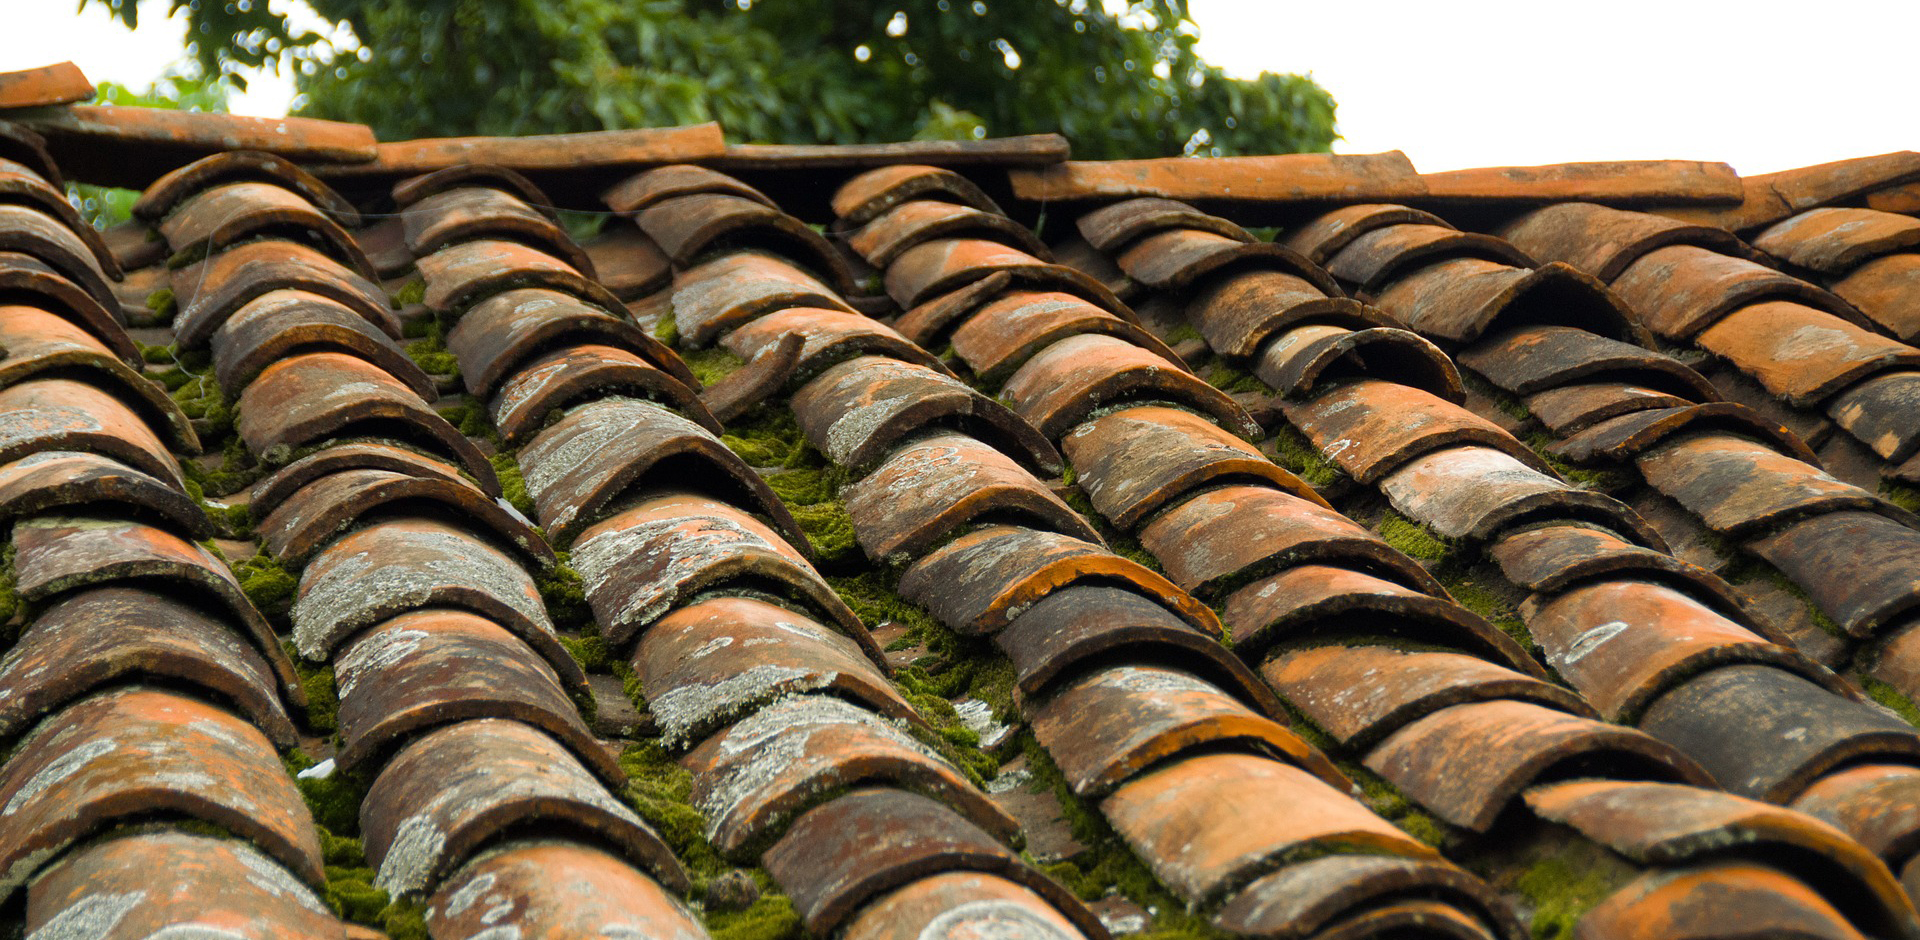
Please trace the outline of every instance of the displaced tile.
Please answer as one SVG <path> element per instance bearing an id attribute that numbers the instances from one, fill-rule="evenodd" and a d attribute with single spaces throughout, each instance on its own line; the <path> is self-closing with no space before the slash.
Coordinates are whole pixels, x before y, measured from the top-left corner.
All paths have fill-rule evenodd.
<path id="1" fill-rule="evenodd" d="M 1697 342 L 1760 381 L 1770 392 L 1799 407 L 1814 407 L 1841 388 L 1868 376 L 1898 367 L 1920 366 L 1920 351 L 1832 316 L 1826 311 L 1793 302 L 1764 302 L 1735 309 L 1698 335 Z"/>
<path id="2" fill-rule="evenodd" d="M 1274 756 L 1317 777 L 1338 792 L 1351 791 L 1352 783 L 1320 752 L 1287 727 L 1258 714 L 1216 686 L 1183 671 L 1155 666 L 1126 665 L 1097 669 L 1061 686 L 1030 712 L 1031 727 L 1077 796 L 1102 798 L 1142 772 L 1194 750 L 1242 752 Z"/>
<path id="3" fill-rule="evenodd" d="M 632 936 L 676 940 L 696 940 L 707 935 L 695 915 L 657 881 L 603 849 L 571 842 L 513 842 L 482 853 L 444 881 L 440 890 L 427 903 L 424 918 L 432 935 L 478 937 L 490 931 L 516 931 L 523 937 L 583 938 Z"/>
<path id="4" fill-rule="evenodd" d="M 962 817 L 930 798 L 899 790 L 862 788 L 804 813 L 762 857 L 765 868 L 789 893 L 806 929 L 822 936 L 833 932 L 868 901 L 925 876 L 967 871 L 996 875 L 1028 888 L 1064 915 L 1090 940 L 1107 940 L 1106 931 L 1069 891 L 1024 863 L 1017 855 Z"/>
<path id="5" fill-rule="evenodd" d="M 273 291 L 292 290 L 323 297 L 341 305 L 396 341 L 403 331 L 380 286 L 308 245 L 288 240 L 264 239 L 230 247 L 204 261 L 174 272 L 171 282 L 181 308 L 174 325 L 176 342 L 182 350 L 204 346 L 222 324 L 245 304 Z"/>
<path id="6" fill-rule="evenodd" d="M 1913 762 L 1920 753 L 1920 735 L 1913 727 L 1874 706 L 1835 692 L 1840 680 L 1807 675 L 1806 670 L 1780 663 L 1764 665 L 1739 665 L 1709 670 L 1672 690 L 1648 707 L 1638 726 L 1681 749 L 1700 762 L 1728 791 L 1778 804 L 1793 800 L 1813 781 L 1843 765 L 1876 761 Z"/>
<path id="7" fill-rule="evenodd" d="M 565 346 L 523 362 L 518 370 L 503 380 L 489 403 L 489 412 L 505 444 L 516 445 L 544 429 L 551 414 L 599 399 L 616 397 L 651 401 L 677 412 L 711 432 L 721 433 L 720 423 L 697 393 L 683 381 L 626 349 L 592 343 Z"/>
<path id="8" fill-rule="evenodd" d="M 1029 468 L 1050 475 L 1062 469 L 1059 456 L 1047 439 L 1007 407 L 944 374 L 922 366 L 881 357 L 863 356 L 831 367 L 793 395 L 790 406 L 808 440 L 837 464 L 860 471 L 878 464 L 894 446 L 911 435 L 929 427 L 953 428 L 983 440 Z"/>
<path id="9" fill-rule="evenodd" d="M 869 903 L 844 926 L 840 935 L 848 940 L 958 940 L 985 935 L 1010 935 L 1032 940 L 1082 940 L 1084 934 L 1039 895 L 1014 882 L 991 875 L 971 872 L 954 872 L 926 876 Z"/>
<path id="10" fill-rule="evenodd" d="M 1672 408 L 1635 411 L 1600 422 L 1549 447 L 1551 451 L 1580 464 L 1599 459 L 1630 460 L 1684 431 L 1701 433 L 1723 431 L 1761 441 L 1783 454 L 1817 467 L 1820 461 L 1806 443 L 1788 429 L 1744 405 L 1732 402 L 1716 402 Z"/>
<path id="11" fill-rule="evenodd" d="M 466 389 L 478 397 L 491 393 L 500 381 L 531 357 L 563 341 L 592 340 L 629 350 L 694 389 L 700 384 L 677 355 L 657 339 L 631 322 L 561 291 L 542 289 L 515 289 L 496 294 L 473 305 L 447 335 L 447 347 L 459 360 Z"/>
<path id="12" fill-rule="evenodd" d="M 1258 427 L 1245 411 L 1224 394 L 1167 359 L 1115 337 L 1103 335 L 1082 335 L 1060 340 L 1031 358 L 1008 380 L 1001 393 L 1015 409 L 1049 439 L 1057 439 L 1100 410 L 1128 401 L 1172 401 L 1212 417 L 1220 424 L 1248 440 L 1258 436 Z"/>
<path id="13" fill-rule="evenodd" d="M 406 613 L 365 630 L 342 645 L 333 660 L 339 699 L 339 722 L 343 745 L 335 758 L 343 770 L 366 764 L 377 774 L 379 763 L 405 742 L 438 726 L 476 718 L 507 718 L 538 728 L 560 742 L 611 787 L 624 786 L 626 778 L 611 754 L 597 742 L 575 708 L 562 681 L 531 647 L 503 628 L 467 611 L 429 608 Z"/>
<path id="14" fill-rule="evenodd" d="M 1577 758 L 1588 775 L 1677 781 L 1703 787 L 1712 783 L 1704 770 L 1667 744 L 1637 730 L 1552 710 L 1527 702 L 1506 700 L 1457 705 L 1428 715 L 1389 736 L 1365 758 L 1365 765 L 1398 787 L 1408 797 L 1446 821 L 1479 832 L 1487 832 L 1500 814 L 1542 775 Z"/>
<path id="15" fill-rule="evenodd" d="M 1255 880 L 1221 908 L 1213 923 L 1234 935 L 1270 938 L 1299 938 L 1324 936 L 1320 931 L 1331 922 L 1388 898 L 1423 897 L 1440 901 L 1477 919 L 1484 930 L 1508 940 L 1517 940 L 1528 935 L 1505 900 L 1486 883 L 1445 861 L 1373 855 L 1345 854 L 1302 861 Z"/>
<path id="16" fill-rule="evenodd" d="M 1429 649 L 1400 650 L 1387 645 L 1334 645 L 1287 648 L 1270 656 L 1260 671 L 1300 711 L 1345 747 L 1362 753 L 1402 726 L 1441 709 L 1462 703 L 1506 699 L 1531 702 L 1579 716 L 1598 717 L 1579 696 L 1539 678 L 1468 655 Z"/>
<path id="17" fill-rule="evenodd" d="M 1086 521 L 1013 460 L 967 435 L 942 431 L 921 437 L 893 452 L 877 469 L 840 491 L 862 548 L 875 561 L 918 557 L 940 540 L 985 516 L 1000 522 L 1018 522 L 1097 544 L 1105 543 Z"/>
<path id="18" fill-rule="evenodd" d="M 1114 261 L 1130 279 L 1156 290 L 1176 292 L 1187 289 L 1203 279 L 1233 269 L 1250 268 L 1279 270 L 1300 278 L 1327 296 L 1342 296 L 1341 288 L 1326 272 L 1282 244 L 1242 240 L 1192 228 L 1178 228 L 1148 234 L 1117 254 Z"/>
<path id="19" fill-rule="evenodd" d="M 547 735 L 517 721 L 488 718 L 446 726 L 413 741 L 388 762 L 367 792 L 359 813 L 368 860 L 377 868 L 376 887 L 401 896 L 433 890 L 476 851 L 504 830 L 531 825 L 583 830 L 673 891 L 686 891 L 688 876 L 662 839 Z"/>
<path id="20" fill-rule="evenodd" d="M 1843 274 L 1872 258 L 1920 246 L 1920 219 L 1894 213 L 1858 208 L 1816 208 L 1772 225 L 1753 239 L 1754 247 L 1799 267 L 1830 275 Z"/>
<path id="21" fill-rule="evenodd" d="M 1071 584 L 1085 582 L 1126 585 L 1159 602 L 1196 629 L 1214 637 L 1220 634 L 1218 618 L 1204 605 L 1147 568 L 1090 543 L 1062 535 L 1012 526 L 992 525 L 976 529 L 921 558 L 903 574 L 897 588 L 902 596 L 929 609 L 941 622 L 967 635 L 992 635 L 1005 627 L 1016 617 L 1049 594 Z"/>
<path id="22" fill-rule="evenodd" d="M 1218 354 L 1239 358 L 1253 358 L 1267 339 L 1302 322 L 1313 322 L 1356 329 L 1397 325 L 1391 318 L 1352 299 L 1328 295 L 1309 281 L 1283 271 L 1253 269 L 1233 272 L 1199 285 L 1185 307 L 1185 317 Z"/>
<path id="23" fill-rule="evenodd" d="M 660 629 L 646 632 L 632 654 L 632 663 L 664 738 L 671 743 L 689 743 L 770 700 L 792 694 L 822 692 L 849 699 L 898 722 L 923 723 L 923 719 L 887 681 L 883 657 L 874 646 L 787 607 L 753 597 L 709 597 L 674 610 L 659 621 Z"/>
<path id="24" fill-rule="evenodd" d="M 1839 769 L 1812 783 L 1791 801 L 1790 807 L 1836 827 L 1894 866 L 1911 858 L 1920 844 L 1920 768 L 1899 764 L 1868 764 Z"/>
<path id="25" fill-rule="evenodd" d="M 1160 603 L 1132 590 L 1095 584 L 1060 586 L 1019 614 L 994 640 L 1013 664 L 1021 693 L 1038 697 L 1056 681 L 1078 674 L 1076 667 L 1087 662 L 1126 662 L 1175 666 L 1228 692 L 1262 715 L 1283 715 L 1278 698 L 1239 658 L 1226 650 L 1213 635 L 1201 632 Z"/>
<path id="26" fill-rule="evenodd" d="M 1472 343 L 1489 330 L 1513 328 L 1538 323 L 1570 320 L 1597 334 L 1637 344 L 1644 336 L 1631 309 L 1597 279 L 1558 261 L 1530 269 L 1513 267 L 1503 263 L 1470 257 L 1439 261 L 1405 275 L 1382 288 L 1370 302 L 1405 326 L 1431 339 L 1458 344 Z"/>
<path id="27" fill-rule="evenodd" d="M 1904 461 L 1920 451 L 1920 430 L 1911 419 L 1915 406 L 1920 403 L 1920 371 L 1901 370 L 1887 373 L 1865 380 L 1833 397 L 1827 404 L 1827 412 L 1838 424 L 1888 462 Z"/>
<path id="28" fill-rule="evenodd" d="M 805 605 L 836 622 L 850 636 L 872 643 L 859 619 L 826 584 L 805 557 L 771 529 L 742 510 L 710 498 L 682 491 L 668 491 L 640 500 L 582 531 L 572 545 L 572 563 L 585 583 L 587 597 L 609 642 L 620 649 L 674 607 L 703 591 L 716 589 L 733 581 L 744 581 L 761 589 L 780 588 Z"/>
<path id="29" fill-rule="evenodd" d="M 1720 855 L 1729 844 L 1747 844 L 1749 855 L 1769 859 L 1788 871 L 1804 872 L 1825 899 L 1868 935 L 1913 936 L 1920 933 L 1920 919 L 1890 872 L 1868 851 L 1829 826 L 1803 814 L 1718 791 L 1652 782 L 1573 781 L 1538 786 L 1526 793 L 1527 804 L 1542 817 L 1567 825 L 1636 862 L 1672 865 Z"/>
<path id="30" fill-rule="evenodd" d="M 671 262 L 654 243 L 634 226 L 614 224 L 582 245 L 598 280 L 622 301 L 632 302 L 667 287 L 672 278 Z"/>
<path id="31" fill-rule="evenodd" d="M 953 374 L 944 362 L 883 324 L 864 315 L 835 310 L 801 307 L 773 312 L 743 324 L 724 339 L 721 344 L 749 363 L 724 381 L 728 387 L 756 388 L 757 398 L 743 393 L 727 395 L 729 412 L 744 414 L 746 407 L 780 391 L 797 387 L 831 366 L 858 356 L 878 356 L 923 366 L 946 375 Z M 782 346 L 797 342 L 798 348 L 789 356 Z M 717 394 L 722 387 L 717 383 L 713 391 Z"/>
<path id="32" fill-rule="evenodd" d="M 0 739 L 12 740 L 41 718 L 96 689 L 128 681 L 157 680 L 206 690 L 213 698 L 230 703 L 278 746 L 291 747 L 298 736 L 279 698 L 276 677 L 259 650 L 232 626 L 175 596 L 132 585 L 118 584 L 66 593 L 38 613 L 0 663 Z"/>
<path id="33" fill-rule="evenodd" d="M 1232 631 L 1236 651 L 1244 657 L 1257 658 L 1272 646 L 1343 627 L 1357 627 L 1369 634 L 1402 635 L 1414 643 L 1459 648 L 1544 679 L 1545 671 L 1515 641 L 1481 617 L 1441 596 L 1419 592 L 1367 572 L 1308 562 L 1250 582 L 1228 594 L 1223 603 L 1224 619 Z"/>
<path id="34" fill-rule="evenodd" d="M 1652 387 L 1624 382 L 1599 382 L 1590 384 L 1577 384 L 1535 393 L 1526 397 L 1524 403 L 1529 412 L 1557 435 L 1574 435 L 1599 422 L 1637 411 L 1683 407 L 1692 401 Z"/>
<path id="35" fill-rule="evenodd" d="M 314 890 L 268 856 L 241 841 L 178 831 L 156 831 L 123 835 L 71 853 L 53 864 L 28 887 L 24 930 L 35 937 L 57 937 L 72 931 L 102 940 L 200 932 L 215 936 L 344 938 L 344 928 Z"/>
<path id="36" fill-rule="evenodd" d="M 579 298 L 619 316 L 627 309 L 607 288 L 559 258 L 535 248 L 510 241 L 481 239 L 454 244 L 417 260 L 418 272 L 427 285 L 422 300 L 432 312 L 456 319 L 473 305 L 497 293 L 524 288 L 542 288 Z"/>
<path id="37" fill-rule="evenodd" d="M 1529 326 L 1485 338 L 1460 353 L 1460 362 L 1505 390 L 1523 396 L 1599 377 L 1629 379 L 1645 386 L 1653 386 L 1695 402 L 1716 401 L 1720 396 L 1714 386 L 1699 374 L 1670 356 L 1632 344 L 1620 342 L 1580 328 L 1554 325 Z"/>
<path id="38" fill-rule="evenodd" d="M 1437 853 L 1368 811 L 1362 804 L 1304 771 L 1275 760 L 1243 754 L 1206 754 L 1182 759 L 1128 782 L 1099 804 L 1112 825 L 1161 880 L 1178 895 L 1198 904 L 1214 900 L 1283 865 L 1288 856 L 1311 849 L 1330 854 L 1349 853 L 1437 860 Z"/>
<path id="39" fill-rule="evenodd" d="M 363 359 L 404 384 L 425 401 L 438 397 L 434 380 L 411 359 L 396 341 L 344 306 L 324 296 L 295 289 L 281 289 L 264 293 L 243 305 L 223 321 L 212 337 L 216 379 L 229 396 L 236 396 L 272 364 L 295 354 L 323 350 L 343 353 Z"/>
<path id="40" fill-rule="evenodd" d="M 942 757 L 874 714 L 836 699 L 817 696 L 793 696 L 774 703 L 716 735 L 686 757 L 684 764 L 695 774 L 691 801 L 707 816 L 706 835 L 721 851 L 735 854 L 778 837 L 790 819 L 825 794 L 851 784 L 887 784 L 934 796 L 983 830 L 1007 842 L 1019 832 L 1018 824 Z"/>
<path id="41" fill-rule="evenodd" d="M 1111 310 L 1123 306 L 1111 290 L 1078 269 L 1052 264 L 1019 249 L 976 238 L 947 238 L 924 242 L 905 251 L 887 267 L 884 279 L 886 291 L 903 309 L 913 307 L 997 273 L 1039 275 L 1060 282 L 1067 291 Z"/>
<path id="42" fill-rule="evenodd" d="M 26 883 L 40 866 L 67 847 L 117 823 L 157 814 L 175 814 L 212 823 L 246 840 L 310 884 L 324 884 L 320 846 L 309 812 L 291 777 L 282 769 L 272 744 L 258 730 L 221 709 L 178 694 L 146 686 L 128 686 L 93 696 L 52 716 L 18 745 L 0 778 L 0 795 L 8 809 L 8 826 L 0 830 L 0 890 L 11 892 Z"/>
<path id="43" fill-rule="evenodd" d="M 600 519 L 621 497 L 645 491 L 677 487 L 708 491 L 767 516 L 788 542 L 809 554 L 812 549 L 799 525 L 761 477 L 708 430 L 655 404 L 621 397 L 608 397 L 575 407 L 545 429 L 519 455 L 525 482 L 549 536 L 561 549 L 571 545 L 585 528 Z"/>

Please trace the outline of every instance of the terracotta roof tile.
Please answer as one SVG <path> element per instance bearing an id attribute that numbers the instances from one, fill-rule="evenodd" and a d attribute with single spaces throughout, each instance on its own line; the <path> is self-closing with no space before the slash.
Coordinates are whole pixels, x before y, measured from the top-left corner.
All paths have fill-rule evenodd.
<path id="1" fill-rule="evenodd" d="M 52 933 L 72 924 L 87 924 L 105 910 L 114 916 L 113 927 L 136 935 L 174 930 L 248 930 L 263 935 L 278 933 L 317 937 L 342 937 L 344 930 L 313 888 L 301 882 L 271 857 L 240 841 L 174 831 L 127 834 L 62 857 L 29 887 L 24 930 Z"/>

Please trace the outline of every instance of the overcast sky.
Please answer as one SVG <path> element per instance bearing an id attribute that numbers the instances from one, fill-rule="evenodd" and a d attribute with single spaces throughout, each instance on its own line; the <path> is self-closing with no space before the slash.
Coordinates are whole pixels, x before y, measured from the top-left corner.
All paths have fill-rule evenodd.
<path id="1" fill-rule="evenodd" d="M 1682 158 L 1726 161 L 1747 175 L 1901 149 L 1920 149 L 1920 106 L 1915 106 L 1913 42 L 1920 36 L 1920 4 L 1907 0 L 1773 0 L 1746 2 L 1691 0 L 1608 0 L 1604 3 L 1567 3 L 1550 0 L 1374 0 L 1317 4 L 1284 0 L 1189 0 L 1204 58 L 1239 76 L 1267 70 L 1309 72 L 1337 98 L 1342 153 L 1403 149 L 1422 170 L 1614 159 Z M 6 31 L 0 31 L 0 70 L 72 59 L 92 78 L 143 87 L 181 57 L 183 22 L 163 18 L 167 0 L 142 0 L 142 29 L 130 34 L 97 3 L 76 17 L 73 0 L 13 0 Z M 263 75 L 233 105 L 238 113 L 283 115 L 292 96 L 292 78 Z"/>

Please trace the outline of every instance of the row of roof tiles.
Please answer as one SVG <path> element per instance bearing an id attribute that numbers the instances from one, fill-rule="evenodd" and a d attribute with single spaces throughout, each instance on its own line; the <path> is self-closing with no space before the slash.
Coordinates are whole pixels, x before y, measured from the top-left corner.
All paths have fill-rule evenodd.
<path id="1" fill-rule="evenodd" d="M 1623 504 L 1567 486 L 1532 450 L 1474 411 L 1446 351 L 1544 417 L 1574 459 L 1627 459 L 1702 522 L 1777 564 L 1859 637 L 1899 638 L 1901 542 L 1880 550 L 1876 594 L 1848 608 L 1814 567 L 1758 547 L 1805 522 L 1911 521 L 1872 493 L 1829 480 L 1793 432 L 1716 398 L 1704 378 L 1650 346 L 1639 309 L 1564 266 L 1531 267 L 1543 249 L 1460 232 L 1415 210 L 1362 206 L 1303 227 L 1278 247 L 1178 204 L 1123 204 L 1083 218 L 1075 238 L 1048 251 L 964 177 L 908 166 L 856 178 L 834 198 L 851 257 L 741 182 L 688 166 L 645 173 L 608 194 L 638 225 L 582 251 L 544 216 L 539 190 L 510 172 L 460 167 L 395 188 L 398 218 L 352 233 L 350 208 L 291 164 L 241 154 L 188 167 L 151 188 L 141 213 L 167 239 L 182 348 L 209 343 L 247 448 L 281 470 L 254 494 L 266 550 L 302 572 L 292 634 L 308 659 L 332 659 L 342 688 L 342 763 L 375 768 L 361 820 L 384 886 L 430 897 L 429 930 L 465 937 L 472 895 L 507 878 L 527 930 L 582 917 L 699 931 L 658 885 L 685 886 L 665 845 L 603 789 L 621 776 L 563 697 L 581 682 L 527 576 L 569 547 L 602 631 L 634 668 L 662 730 L 685 747 L 714 844 L 758 856 L 814 929 L 895 933 L 969 914 L 1064 936 L 1103 930 L 1079 902 L 1011 853 L 1019 827 L 940 756 L 878 717 L 917 722 L 869 634 L 814 568 L 806 536 L 759 476 L 713 436 L 719 424 L 786 399 L 807 439 L 857 480 L 842 492 L 860 544 L 876 564 L 904 564 L 899 590 L 961 634 L 990 638 L 1019 673 L 1020 713 L 1061 770 L 1167 886 L 1237 933 L 1360 936 L 1417 926 L 1449 937 L 1514 935 L 1513 915 L 1490 887 L 1365 810 L 1331 760 L 1292 731 L 1263 677 L 1335 743 L 1452 824 L 1486 830 L 1520 806 L 1650 869 L 1587 915 L 1593 936 L 1649 936 L 1706 927 L 1908 936 L 1914 915 L 1884 866 L 1905 861 L 1912 729 L 1860 704 L 1855 688 L 1801 654 L 1720 579 L 1665 554 L 1666 538 Z M 25 402 L 34 421 L 75 401 L 147 401 L 151 414 L 57 446 L 162 471 L 193 430 L 115 372 L 111 257 L 51 209 L 28 221 L 17 283 L 38 283 L 23 334 L 92 329 L 94 376 Z M 1485 543 L 1513 585 L 1538 594 L 1526 618 L 1547 664 L 1450 599 L 1439 581 L 1243 440 L 1263 435 L 1286 420 L 1354 480 L 1440 533 Z M 376 277 L 413 266 L 460 366 L 520 459 L 544 535 L 500 505 L 492 463 L 429 407 L 435 380 L 410 363 Z M 125 526 L 16 524 L 23 596 L 154 570 L 219 590 L 221 565 L 99 566 L 81 543 Z M 1249 364 L 1280 397 L 1252 414 L 1190 373 L 1170 345 L 1184 320 L 1215 353 Z M 1872 329 L 1810 284 L 1737 272 L 1700 319 L 1781 303 Z M 634 321 L 670 312 L 683 345 L 725 344 L 749 364 L 708 390 Z M 517 814 L 558 818 L 571 841 L 491 847 Z M 95 892 L 30 895 L 30 923 L 112 905 Z M 1043 480 L 1065 467 L 1063 449 L 1099 516 L 1082 518 Z M 1894 353 L 1789 402 L 1792 407 L 1910 364 Z M 1776 350 L 1736 356 L 1704 340 L 1758 382 L 1794 367 Z M 143 494 L 119 501 L 191 528 L 198 506 Z M 1645 779 L 1710 784 L 1807 809 L 1854 834 L 1720 792 Z M 629 908 L 579 907 L 564 892 L 619 883 Z M 865 261 L 904 313 L 888 328 L 886 300 L 852 295 Z M 1118 534 L 1134 534 L 1168 577 L 1105 548 Z M 185 810 L 270 850 L 273 842 L 212 809 Z M 1700 855 L 1728 838 L 1758 846 L 1737 864 Z M 1549 768 L 1583 756 L 1588 782 L 1553 784 Z M 1869 446 L 1855 407 L 1828 419 Z M 27 577 L 40 558 L 86 571 Z M 280 864 L 311 879 L 310 859 L 282 850 Z M 1314 814 L 1275 807 L 1281 789 Z M 486 767 L 465 785 L 443 771 Z"/>

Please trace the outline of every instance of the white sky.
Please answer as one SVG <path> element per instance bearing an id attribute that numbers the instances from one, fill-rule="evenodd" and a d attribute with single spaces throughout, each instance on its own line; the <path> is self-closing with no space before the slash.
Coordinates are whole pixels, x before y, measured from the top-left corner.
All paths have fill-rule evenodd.
<path id="1" fill-rule="evenodd" d="M 1403 149 L 1422 170 L 1596 160 L 1673 158 L 1722 160 L 1749 174 L 1920 146 L 1920 105 L 1915 96 L 1913 39 L 1920 34 L 1920 4 L 1907 0 L 1605 0 L 1593 4 L 1540 0 L 1377 0 L 1309 3 L 1292 0 L 1189 0 L 1204 58 L 1239 76 L 1264 70 L 1310 72 L 1339 102 L 1342 153 Z M 164 18 L 167 0 L 142 0 L 142 29 L 130 34 L 95 3 L 76 17 L 73 0 L 0 0 L 8 9 L 7 29 L 0 32 L 0 71 L 71 59 L 91 78 L 143 87 L 181 57 L 183 21 Z M 284 115 L 292 96 L 292 77 L 266 74 L 232 104 L 236 113 Z"/>

